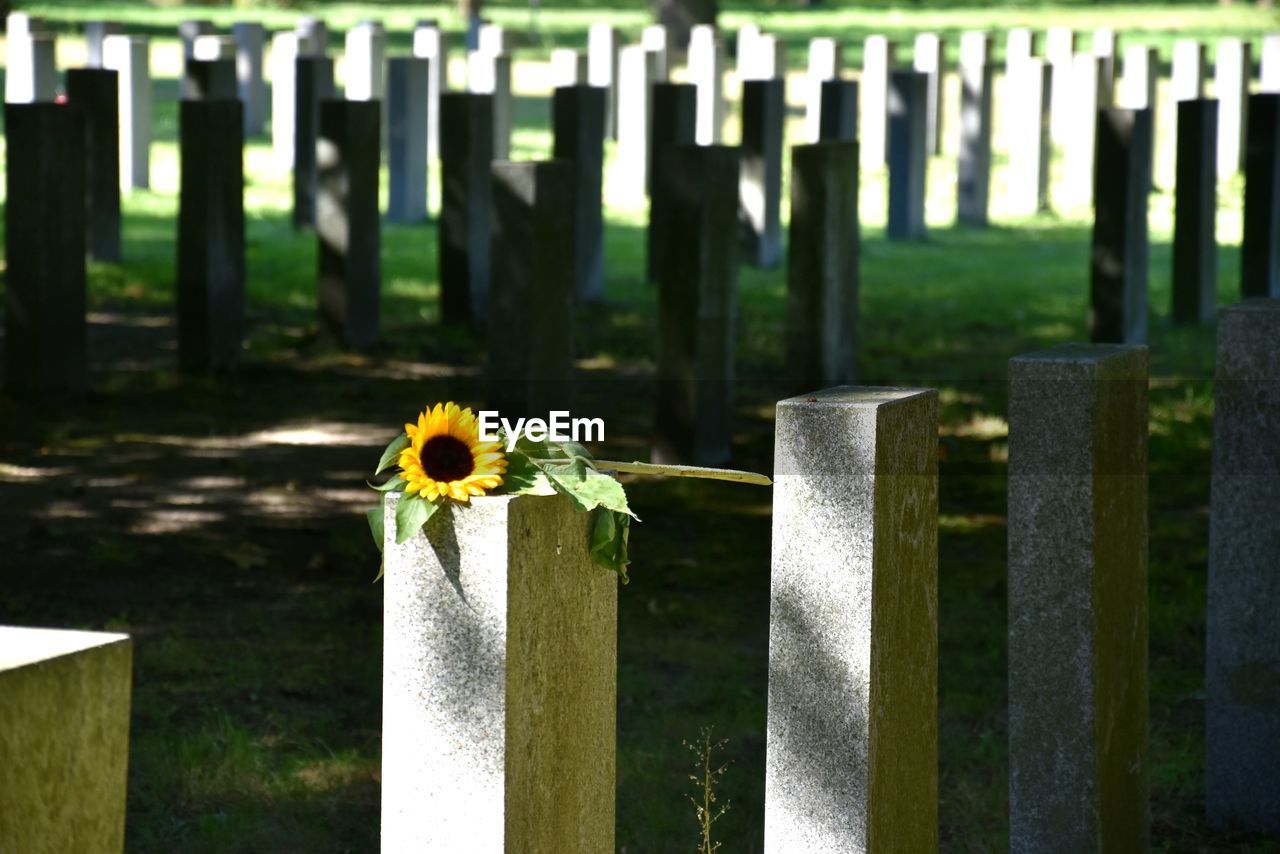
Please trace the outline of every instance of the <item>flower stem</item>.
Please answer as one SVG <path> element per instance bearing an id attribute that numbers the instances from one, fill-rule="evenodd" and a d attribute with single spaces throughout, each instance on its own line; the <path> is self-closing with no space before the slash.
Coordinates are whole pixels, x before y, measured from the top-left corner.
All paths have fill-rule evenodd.
<path id="1" fill-rule="evenodd" d="M 664 465 L 636 462 L 625 462 L 602 460 L 592 460 L 597 470 L 606 470 L 622 473 L 657 476 L 689 477 L 745 483 L 765 486 L 772 485 L 772 480 L 765 475 L 744 471 L 680 465 Z"/>

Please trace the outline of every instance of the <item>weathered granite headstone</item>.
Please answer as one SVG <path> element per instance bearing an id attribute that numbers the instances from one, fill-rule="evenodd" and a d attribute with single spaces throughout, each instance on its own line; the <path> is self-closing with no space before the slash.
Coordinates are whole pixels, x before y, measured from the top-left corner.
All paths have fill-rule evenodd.
<path id="1" fill-rule="evenodd" d="M 653 86 L 658 80 L 658 56 L 640 45 L 622 47 L 619 62 L 618 97 L 619 102 L 617 159 L 623 167 L 620 174 L 631 196 L 647 195 L 649 187 L 649 147 L 653 116 Z"/>
<path id="2" fill-rule="evenodd" d="M 10 12 L 6 19 L 5 102 L 10 103 L 29 103 L 54 101 L 56 94 L 55 38 L 46 31 L 43 21 L 20 12 Z"/>
<path id="3" fill-rule="evenodd" d="M 1174 42 L 1171 70 L 1171 93 L 1174 101 L 1199 99 L 1204 96 L 1207 61 L 1206 47 L 1203 43 L 1193 40 L 1181 39 Z"/>
<path id="4" fill-rule="evenodd" d="M 1015 97 L 1010 97 L 1010 93 L 1024 90 L 1029 84 L 1022 69 L 1023 62 L 1036 58 L 1037 48 L 1037 34 L 1028 28 L 1013 28 L 1008 31 L 1006 38 L 1005 65 L 1000 102 L 1003 118 L 1000 126 L 1006 129 L 1002 133 L 1011 152 L 1015 144 L 1014 139 L 1021 124 L 1026 118 L 1022 103 Z M 1052 115 L 1052 87 L 1043 98 L 1046 114 Z M 1052 80 L 1046 63 L 1046 79 L 1051 88 Z M 1051 129 L 1046 123 L 1046 133 Z"/>
<path id="5" fill-rule="evenodd" d="M 1061 185 L 1063 208 L 1088 206 L 1093 200 L 1092 192 L 1096 153 L 1095 148 L 1099 111 L 1112 100 L 1108 94 L 1104 58 L 1091 54 L 1080 54 L 1075 57 L 1072 69 L 1070 119 L 1070 128 L 1063 159 L 1064 180 Z"/>
<path id="6" fill-rule="evenodd" d="M 696 87 L 697 99 L 696 142 L 700 145 L 717 145 L 722 138 L 725 107 L 723 84 L 725 65 L 724 48 L 713 25 L 697 25 L 692 28 L 688 54 L 688 79 Z"/>
<path id="7" fill-rule="evenodd" d="M 1037 52 L 1037 34 L 1032 30 L 1025 28 L 1012 28 L 1007 32 L 1006 45 L 1006 77 L 1012 80 L 1017 78 L 1022 62 L 1035 57 Z"/>
<path id="8" fill-rule="evenodd" d="M 376 343 L 379 334 L 381 274 L 380 263 L 379 185 L 381 102 L 328 99 L 321 101 L 316 151 L 318 172 L 316 206 L 318 311 L 321 330 L 348 348 L 365 349 Z"/>
<path id="9" fill-rule="evenodd" d="M 8 36 L 8 63 L 6 67 L 6 102 L 11 103 L 43 103 L 55 101 L 57 93 L 56 36 L 38 29 L 28 33 L 19 32 Z M 43 26 L 37 23 L 32 26 Z"/>
<path id="10" fill-rule="evenodd" d="M 182 47 L 182 54 L 184 61 L 195 58 L 195 42 L 200 36 L 213 35 L 216 31 L 212 23 L 207 20 L 186 20 L 179 23 L 178 30 L 180 40 Z"/>
<path id="11" fill-rule="evenodd" d="M 233 367 L 238 360 L 243 338 L 246 277 L 243 148 L 243 103 L 236 100 L 180 102 L 180 179 L 177 251 L 177 330 L 179 367 L 188 372 L 219 372 Z"/>
<path id="12" fill-rule="evenodd" d="M 310 16 L 298 19 L 295 30 L 302 55 L 323 57 L 328 55 L 330 33 L 326 22 L 322 19 Z"/>
<path id="13" fill-rule="evenodd" d="M 667 242 L 665 231 L 671 227 L 672 218 L 671 207 L 673 201 L 658 177 L 663 173 L 665 161 L 674 147 L 694 144 L 696 135 L 696 92 L 693 85 L 661 82 L 652 86 L 652 123 L 649 153 L 650 204 L 647 240 L 647 281 L 656 282 L 662 280 Z"/>
<path id="14" fill-rule="evenodd" d="M 1067 108 L 1070 101 L 1071 71 L 1077 49 L 1077 33 L 1072 29 L 1064 27 L 1048 28 L 1045 41 L 1045 57 L 1050 69 L 1050 122 L 1051 142 L 1062 145 L 1070 137 L 1071 125 L 1070 112 Z"/>
<path id="15" fill-rule="evenodd" d="M 485 22 L 478 28 L 475 50 L 481 52 L 492 54 L 511 54 L 515 49 L 516 45 L 513 33 L 505 29 L 502 25 L 489 22 Z"/>
<path id="16" fill-rule="evenodd" d="M 185 61 L 182 96 L 181 100 L 238 100 L 238 86 L 236 78 L 236 63 L 234 58 L 216 59 L 207 59 L 193 58 Z"/>
<path id="17" fill-rule="evenodd" d="M 385 66 L 386 62 L 386 33 L 381 23 L 366 20 L 360 22 L 346 32 L 345 43 L 344 89 L 348 99 L 360 101 L 383 100 L 386 94 Z"/>
<path id="18" fill-rule="evenodd" d="M 1259 91 L 1272 93 L 1280 92 L 1280 33 L 1274 33 L 1263 37 L 1260 64 Z"/>
<path id="19" fill-rule="evenodd" d="M 444 91 L 440 99 L 441 134 L 440 143 L 441 209 L 439 219 L 439 270 L 441 318 L 445 324 L 468 324 L 474 329 L 483 329 L 487 324 L 490 283 L 491 226 L 490 222 L 491 182 L 490 164 L 493 159 L 494 140 L 492 95 Z"/>
<path id="20" fill-rule="evenodd" d="M 0 852 L 119 852 L 124 850 L 132 659 L 131 641 L 127 635 L 107 633 L 2 626 L 0 632 L 0 782 Z"/>
<path id="21" fill-rule="evenodd" d="M 473 51 L 468 55 L 467 72 L 468 91 L 475 94 L 487 94 L 494 112 L 493 125 L 493 160 L 509 160 L 511 152 L 511 140 L 514 124 L 514 104 L 511 83 L 511 57 L 507 55 Z"/>
<path id="22" fill-rule="evenodd" d="M 1010 81 L 1009 102 L 1018 105 L 1016 111 L 1011 111 L 1012 124 L 1009 130 L 1009 179 L 1008 202 L 1011 212 L 1018 215 L 1030 215 L 1047 209 L 1049 205 L 1050 115 L 1051 82 L 1046 64 L 1040 59 L 1027 59 L 1020 65 L 1017 77 Z"/>
<path id="23" fill-rule="evenodd" d="M 149 188 L 149 164 L 152 129 L 152 98 L 149 59 L 149 40 L 146 36 L 106 36 L 103 45 L 103 66 L 117 72 L 119 113 L 120 185 L 123 191 Z"/>
<path id="24" fill-rule="evenodd" d="M 764 846 L 765 854 L 842 854 L 873 851 L 934 852 L 938 850 L 938 561 L 937 392 L 932 389 L 878 388 L 843 386 L 778 402 L 775 432 L 772 565 L 770 591 L 768 705 L 766 734 Z"/>
<path id="25" fill-rule="evenodd" d="M 1151 111 L 1111 108 L 1098 112 L 1096 171 L 1094 177 L 1095 214 L 1092 240 L 1090 329 L 1091 340 L 1097 343 L 1145 344 L 1147 339 L 1148 231 L 1148 196 L 1150 187 Z"/>
<path id="26" fill-rule="evenodd" d="M 423 532 L 397 546 L 394 509 L 399 496 L 391 494 L 386 503 L 381 841 L 384 854 L 418 851 L 465 852 L 602 852 L 615 850 L 617 635 L 617 579 L 593 563 L 588 550 L 593 515 L 576 511 L 565 496 L 485 496 L 435 514 Z"/>
<path id="27" fill-rule="evenodd" d="M 1177 100 L 1177 135 L 1172 264 L 1172 319 L 1177 323 L 1197 324 L 1212 320 L 1216 312 L 1217 254 L 1215 230 L 1216 210 L 1216 168 L 1217 102 L 1211 99 Z"/>
<path id="28" fill-rule="evenodd" d="M 737 241 L 739 150 L 728 146 L 685 146 L 670 147 L 655 174 L 655 199 L 660 192 L 668 200 L 663 213 L 670 219 L 660 234 L 666 245 L 659 274 L 656 418 L 652 456 L 653 462 L 721 466 L 731 457 L 738 257 Z"/>
<path id="29" fill-rule="evenodd" d="M 393 57 L 387 60 L 387 87 L 386 96 L 388 135 L 388 182 L 389 194 L 387 219 L 396 223 L 413 223 L 427 220 L 428 174 L 428 103 L 430 60 L 413 57 Z"/>
<path id="30" fill-rule="evenodd" d="M 1148 843 L 1147 742 L 1148 713 L 1147 474 L 1147 403 L 1148 357 L 1145 346 L 1069 344 L 1013 358 L 1009 364 L 1008 584 L 1008 677 L 1010 849 L 1022 852 L 1145 851 Z"/>
<path id="31" fill-rule="evenodd" d="M 817 141 L 849 141 L 857 138 L 857 124 L 859 113 L 859 81 L 838 79 L 824 80 L 820 86 Z"/>
<path id="32" fill-rule="evenodd" d="M 1118 36 L 1113 29 L 1100 28 L 1095 30 L 1092 36 L 1091 52 L 1094 57 L 1100 60 L 1099 76 L 1101 81 L 1101 107 L 1110 107 L 1114 105 L 1116 66 L 1120 51 Z"/>
<path id="33" fill-rule="evenodd" d="M 573 382 L 574 226 L 575 168 L 569 161 L 494 162 L 492 169 L 493 278 L 491 283 L 488 351 L 490 394 L 487 402 L 505 415 L 528 417 L 570 408 Z M 601 118 L 604 93 L 595 87 L 581 86 L 595 101 L 587 119 Z M 577 87 L 557 91 L 559 105 L 568 104 Z M 587 131 L 600 145 L 603 123 Z"/>
<path id="34" fill-rule="evenodd" d="M 557 48 L 552 51 L 550 57 L 550 81 L 553 88 L 565 86 L 572 86 L 580 84 L 587 84 L 589 73 L 588 57 L 585 53 L 569 48 Z"/>
<path id="35" fill-rule="evenodd" d="M 856 374 L 859 270 L 858 173 L 857 142 L 845 141 L 792 146 L 791 153 L 791 214 L 789 232 L 787 312 L 787 379 L 794 387 L 810 389 L 854 382 Z"/>
<path id="36" fill-rule="evenodd" d="M 657 64 L 658 81 L 667 82 L 670 76 L 671 64 L 670 60 L 671 48 L 668 27 L 659 24 L 645 27 L 642 31 L 640 44 L 656 57 Z"/>
<path id="37" fill-rule="evenodd" d="M 298 37 L 295 32 L 277 32 L 272 37 L 268 65 L 271 82 L 271 126 L 273 155 L 279 168 L 292 169 L 294 161 L 294 146 L 296 130 L 294 126 L 296 106 L 296 60 L 305 53 L 300 48 Z"/>
<path id="38" fill-rule="evenodd" d="M 1249 96 L 1248 103 L 1249 120 L 1245 159 L 1244 222 L 1241 246 L 1241 297 L 1265 297 L 1280 298 L 1280 93 L 1257 93 Z"/>
<path id="39" fill-rule="evenodd" d="M 1218 40 L 1215 61 L 1215 92 L 1219 107 L 1218 177 L 1228 177 L 1240 171 L 1243 161 L 1248 119 L 1247 113 L 1249 86 L 1252 73 L 1251 46 L 1249 42 L 1233 38 L 1226 38 Z"/>
<path id="40" fill-rule="evenodd" d="M 812 39 L 809 46 L 807 75 L 805 81 L 805 141 L 811 143 L 821 140 L 823 83 L 839 79 L 843 68 L 843 54 L 839 42 L 833 38 L 824 37 Z"/>
<path id="41" fill-rule="evenodd" d="M 1131 45 L 1124 51 L 1123 76 L 1115 100 L 1117 106 L 1132 109 L 1146 109 L 1152 113 L 1151 123 L 1153 130 L 1150 140 L 1152 148 L 1150 159 L 1154 171 L 1155 155 L 1155 128 L 1159 127 L 1157 104 L 1157 86 L 1159 74 L 1159 53 L 1156 47 Z"/>
<path id="42" fill-rule="evenodd" d="M 753 266 L 764 269 L 771 269 L 780 263 L 782 257 L 781 206 L 784 124 L 786 116 L 785 81 L 781 78 L 742 81 L 742 99 L 741 170 L 739 184 L 741 213 L 742 259 Z"/>
<path id="43" fill-rule="evenodd" d="M 413 33 L 413 56 L 429 60 L 428 73 L 427 114 L 427 148 L 429 161 L 439 157 L 439 120 L 440 112 L 439 101 L 441 93 L 448 90 L 448 44 L 445 35 L 434 22 L 419 22 Z"/>
<path id="44" fill-rule="evenodd" d="M 890 76 L 896 66 L 896 43 L 883 36 L 868 36 L 864 43 L 864 62 L 862 76 L 859 82 L 859 95 L 861 114 L 859 126 L 860 155 L 863 167 L 869 169 L 880 169 L 886 165 L 888 153 L 888 133 L 887 129 Z"/>
<path id="45" fill-rule="evenodd" d="M 1280 779 L 1274 771 L 1280 764 L 1280 706 L 1275 701 L 1276 686 L 1280 684 L 1280 625 L 1274 617 L 1280 609 L 1280 576 L 1276 571 L 1276 557 L 1280 552 L 1280 525 L 1276 525 L 1276 509 L 1280 504 L 1280 382 L 1280 299 L 1251 299 L 1223 310 L 1218 320 L 1214 399 L 1214 416 L 1207 598 L 1205 710 L 1206 741 L 1206 813 L 1211 826 L 1280 834 Z"/>
<path id="46" fill-rule="evenodd" d="M 960 141 L 957 165 L 957 221 L 967 226 L 984 227 L 988 224 L 992 151 L 993 87 L 995 67 L 986 61 L 990 41 L 977 43 L 967 55 L 963 49 L 959 69 L 961 88 L 960 125 Z M 986 34 L 964 34 L 982 36 Z"/>
<path id="47" fill-rule="evenodd" d="M 268 106 L 268 91 L 264 76 L 264 60 L 265 30 L 260 23 L 237 23 L 230 28 L 236 45 L 236 67 L 239 99 L 244 103 L 245 136 L 257 136 L 265 131 Z"/>
<path id="48" fill-rule="evenodd" d="M 314 228 L 317 173 L 317 136 L 319 129 L 320 105 L 323 100 L 333 98 L 335 93 L 333 60 L 327 57 L 315 56 L 297 56 L 295 60 L 293 117 L 294 138 L 293 151 L 293 222 L 296 229 Z"/>
<path id="49" fill-rule="evenodd" d="M 891 74 L 888 107 L 888 207 L 886 235 L 889 239 L 919 239 L 926 236 L 925 215 L 928 156 L 927 118 L 928 76 L 916 71 L 896 71 Z"/>
<path id="50" fill-rule="evenodd" d="M 86 58 L 85 67 L 92 68 L 103 68 L 103 41 L 107 36 L 124 34 L 124 29 L 120 24 L 102 21 L 92 21 L 84 23 L 84 31 L 86 47 Z"/>
<path id="51" fill-rule="evenodd" d="M 86 122 L 82 111 L 51 103 L 7 104 L 5 108 L 6 173 L 5 236 L 6 279 L 4 320 L 5 390 L 16 396 L 39 398 L 75 397 L 88 390 L 86 342 Z"/>
<path id="52" fill-rule="evenodd" d="M 942 154 L 943 123 L 944 45 L 942 38 L 935 33 L 921 33 L 916 36 L 914 44 L 913 67 L 916 72 L 926 74 L 927 90 L 925 113 L 926 117 L 926 152 L 928 156 Z"/>
<path id="53" fill-rule="evenodd" d="M 738 54 L 736 58 L 736 71 L 739 81 L 754 80 L 785 79 L 787 71 L 786 62 L 786 43 L 775 35 L 757 32 L 743 43 L 743 32 L 749 32 L 745 29 L 739 33 Z"/>
<path id="54" fill-rule="evenodd" d="M 606 96 L 605 134 L 607 138 L 616 140 L 618 136 L 619 103 L 617 87 L 619 74 L 620 46 L 618 31 L 608 23 L 593 23 L 588 30 L 588 75 L 586 80 L 580 81 L 605 90 Z"/>
<path id="55" fill-rule="evenodd" d="M 85 115 L 86 147 L 85 187 L 86 191 L 87 257 L 95 261 L 118 262 L 121 257 L 121 223 L 118 83 L 116 71 L 98 68 L 68 69 L 66 77 L 67 102 L 80 110 Z"/>
<path id="56" fill-rule="evenodd" d="M 596 301 L 604 298 L 604 258 L 603 181 L 606 90 L 591 84 L 555 88 L 552 107 L 553 155 L 557 161 L 563 161 L 570 167 L 571 211 L 558 213 L 557 222 L 567 222 L 572 232 L 571 255 L 572 294 L 579 301 Z M 558 177 L 545 177 L 540 173 L 530 181 L 559 181 Z"/>

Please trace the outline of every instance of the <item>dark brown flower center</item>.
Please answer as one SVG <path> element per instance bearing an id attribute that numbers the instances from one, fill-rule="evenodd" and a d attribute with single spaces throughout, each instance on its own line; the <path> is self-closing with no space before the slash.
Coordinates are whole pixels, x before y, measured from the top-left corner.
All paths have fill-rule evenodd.
<path id="1" fill-rule="evenodd" d="M 439 482 L 449 482 L 463 479 L 474 472 L 474 460 L 470 450 L 464 442 L 452 436 L 442 435 L 433 437 L 424 443 L 420 457 L 424 471 L 432 479 Z"/>

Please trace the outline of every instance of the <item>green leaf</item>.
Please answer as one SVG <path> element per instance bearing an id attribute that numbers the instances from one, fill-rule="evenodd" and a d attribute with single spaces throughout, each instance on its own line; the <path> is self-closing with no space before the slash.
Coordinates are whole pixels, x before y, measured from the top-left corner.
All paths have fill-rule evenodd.
<path id="1" fill-rule="evenodd" d="M 400 497 L 396 512 L 396 544 L 402 544 L 415 535 L 438 509 L 439 505 L 414 494 L 406 493 Z"/>
<path id="2" fill-rule="evenodd" d="M 371 483 L 368 484 L 371 488 L 381 493 L 394 492 L 403 492 L 408 484 L 402 477 L 394 476 L 378 486 Z"/>
<path id="3" fill-rule="evenodd" d="M 581 460 L 576 460 L 572 463 L 544 465 L 543 469 L 557 490 L 567 495 L 579 511 L 588 511 L 598 507 L 633 516 L 629 508 L 624 490 L 621 484 L 611 476 L 598 473 L 593 469 L 586 468 Z"/>
<path id="4" fill-rule="evenodd" d="M 385 527 L 385 516 L 383 503 L 379 502 L 379 504 L 367 511 L 367 518 L 371 533 L 379 551 L 381 553 L 384 547 Z"/>
<path id="5" fill-rule="evenodd" d="M 561 448 L 569 458 L 581 458 L 585 461 L 591 461 L 593 458 L 589 451 L 581 444 L 571 441 L 559 442 Z"/>
<path id="6" fill-rule="evenodd" d="M 630 515 L 612 510 L 603 509 L 597 512 L 591 535 L 590 554 L 595 563 L 616 573 L 624 585 L 629 582 L 626 568 L 629 563 L 628 543 L 629 537 Z"/>
<path id="7" fill-rule="evenodd" d="M 401 451 L 410 446 L 410 441 L 406 433 L 403 432 L 387 446 L 381 457 L 377 468 L 374 473 L 375 475 L 379 474 L 395 462 Z"/>
<path id="8" fill-rule="evenodd" d="M 503 477 L 502 493 L 517 495 L 551 495 L 556 491 L 542 470 L 525 454 L 519 451 L 514 451 L 506 454 L 508 468 Z"/>

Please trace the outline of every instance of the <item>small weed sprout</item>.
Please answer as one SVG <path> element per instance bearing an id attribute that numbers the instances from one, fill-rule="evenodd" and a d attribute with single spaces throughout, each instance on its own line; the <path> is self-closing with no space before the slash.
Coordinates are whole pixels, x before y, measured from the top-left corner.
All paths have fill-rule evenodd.
<path id="1" fill-rule="evenodd" d="M 698 854 L 713 854 L 721 847 L 721 843 L 712 841 L 712 825 L 729 810 L 731 802 L 727 800 L 720 806 L 717 800 L 716 789 L 731 762 L 726 762 L 714 768 L 713 755 L 727 744 L 727 738 L 712 743 L 712 728 L 702 729 L 700 742 L 692 744 L 687 741 L 682 743 L 698 758 L 695 764 L 698 773 L 689 775 L 701 799 L 692 795 L 688 796 L 695 809 L 701 835 Z"/>

